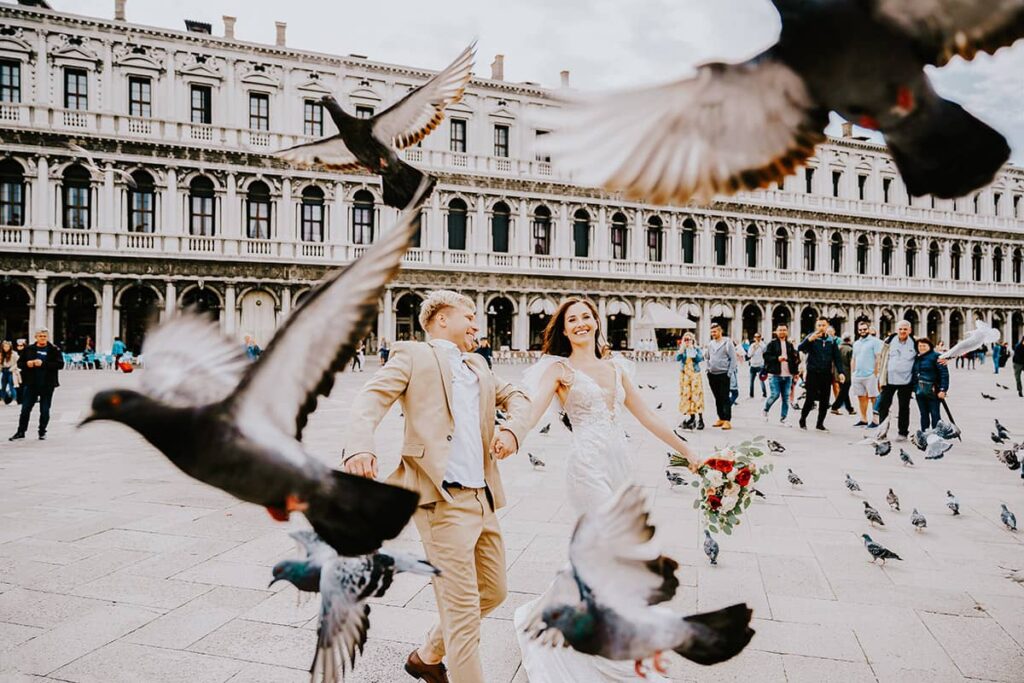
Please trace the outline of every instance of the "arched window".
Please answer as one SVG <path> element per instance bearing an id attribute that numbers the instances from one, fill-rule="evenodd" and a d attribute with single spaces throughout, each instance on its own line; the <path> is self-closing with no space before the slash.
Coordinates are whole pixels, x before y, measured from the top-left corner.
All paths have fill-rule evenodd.
<path id="1" fill-rule="evenodd" d="M 23 167 L 16 160 L 8 158 L 0 162 L 0 225 L 13 226 L 20 226 L 25 224 L 25 188 Z"/>
<path id="2" fill-rule="evenodd" d="M 962 248 L 958 243 L 954 243 L 950 249 L 950 273 L 953 280 L 961 280 L 961 274 Z"/>
<path id="3" fill-rule="evenodd" d="M 933 241 L 929 244 L 928 259 L 928 277 L 934 279 L 938 277 L 941 249 L 937 241 Z"/>
<path id="4" fill-rule="evenodd" d="M 300 225 L 300 237 L 303 242 L 323 242 L 325 238 L 325 196 L 323 190 L 317 186 L 309 185 L 302 191 Z"/>
<path id="5" fill-rule="evenodd" d="M 1014 250 L 1012 260 L 1012 279 L 1014 283 L 1021 284 L 1024 280 L 1024 251 L 1019 247 Z"/>
<path id="6" fill-rule="evenodd" d="M 972 250 L 972 261 L 971 265 L 972 273 L 972 279 L 975 281 L 981 281 L 982 277 L 983 263 L 983 251 L 981 245 L 975 245 Z"/>
<path id="7" fill-rule="evenodd" d="M 912 238 L 907 240 L 905 247 L 905 272 L 906 276 L 911 278 L 916 276 L 916 265 L 918 246 L 915 239 Z"/>
<path id="8" fill-rule="evenodd" d="M 375 220 L 374 197 L 368 190 L 360 190 L 353 196 L 352 219 L 352 242 L 356 245 L 368 245 L 374 243 L 375 233 Z"/>
<path id="9" fill-rule="evenodd" d="M 663 258 L 663 222 L 661 218 L 657 216 L 651 216 L 648 221 L 647 228 L 647 241 L 648 261 L 653 262 L 661 262 Z"/>
<path id="10" fill-rule="evenodd" d="M 803 266 L 805 271 L 810 272 L 816 271 L 817 236 L 814 230 L 806 230 L 804 234 L 803 245 Z"/>
<path id="11" fill-rule="evenodd" d="M 751 224 L 746 227 L 744 240 L 746 267 L 755 269 L 758 265 L 758 249 L 760 238 L 760 232 L 756 225 Z"/>
<path id="12" fill-rule="evenodd" d="M 997 246 L 993 251 L 992 261 L 993 275 L 993 281 L 998 283 L 1003 281 L 1002 275 L 1003 265 L 1003 251 L 1001 247 Z"/>
<path id="13" fill-rule="evenodd" d="M 612 259 L 621 260 L 626 260 L 628 251 L 627 246 L 628 229 L 626 216 L 622 212 L 617 212 L 612 217 L 610 230 L 611 248 L 612 252 L 611 255 Z"/>
<path id="14" fill-rule="evenodd" d="M 75 164 L 67 168 L 63 174 L 63 204 L 64 210 L 63 227 L 69 229 L 89 229 L 91 225 L 91 192 L 90 183 L 91 177 L 88 171 L 80 165 Z"/>
<path id="15" fill-rule="evenodd" d="M 492 251 L 496 253 L 509 253 L 511 211 L 507 204 L 503 202 L 498 202 L 493 206 L 491 221 Z"/>
<path id="16" fill-rule="evenodd" d="M 868 273 L 868 261 L 870 248 L 870 244 L 866 235 L 862 235 L 857 239 L 856 258 L 857 273 L 863 275 Z"/>
<path id="17" fill-rule="evenodd" d="M 534 254 L 539 255 L 550 255 L 551 251 L 551 211 L 545 206 L 541 205 L 536 208 L 534 212 L 532 227 L 534 248 Z"/>
<path id="18" fill-rule="evenodd" d="M 136 170 L 131 174 L 136 186 L 129 189 L 128 198 L 128 231 L 138 233 L 155 233 L 155 187 L 152 175 L 145 170 Z"/>
<path id="19" fill-rule="evenodd" d="M 574 256 L 580 258 L 589 258 L 589 254 L 591 225 L 590 220 L 590 215 L 585 209 L 579 209 L 574 213 L 573 226 Z"/>
<path id="20" fill-rule="evenodd" d="M 778 227 L 775 233 L 774 246 L 774 252 L 775 269 L 784 270 L 788 269 L 789 241 L 789 235 L 787 230 L 782 227 Z"/>
<path id="21" fill-rule="evenodd" d="M 686 218 L 683 223 L 681 238 L 681 252 L 683 263 L 692 264 L 695 262 L 695 248 L 697 228 L 695 223 L 691 218 Z"/>
<path id="22" fill-rule="evenodd" d="M 213 182 L 205 176 L 197 176 L 190 182 L 189 207 L 189 224 L 190 234 L 196 236 L 213 236 L 215 232 L 215 195 Z"/>
<path id="23" fill-rule="evenodd" d="M 842 272 L 843 261 L 844 241 L 840 232 L 834 232 L 830 239 L 830 260 L 831 272 L 836 273 Z"/>
<path id="24" fill-rule="evenodd" d="M 271 200 L 269 187 L 263 181 L 255 181 L 248 186 L 246 205 L 246 236 L 250 239 L 270 239 L 270 231 Z"/>
<path id="25" fill-rule="evenodd" d="M 448 249 L 462 251 L 466 250 L 467 236 L 467 206 L 465 202 L 458 198 L 450 200 L 448 207 L 447 226 Z"/>
<path id="26" fill-rule="evenodd" d="M 729 228 L 724 222 L 718 222 L 715 227 L 714 232 L 714 241 L 715 263 L 718 266 L 728 266 Z"/>
<path id="27" fill-rule="evenodd" d="M 882 242 L 881 255 L 881 265 L 882 275 L 887 276 L 892 275 L 892 266 L 894 247 L 893 240 L 889 237 L 885 237 Z"/>

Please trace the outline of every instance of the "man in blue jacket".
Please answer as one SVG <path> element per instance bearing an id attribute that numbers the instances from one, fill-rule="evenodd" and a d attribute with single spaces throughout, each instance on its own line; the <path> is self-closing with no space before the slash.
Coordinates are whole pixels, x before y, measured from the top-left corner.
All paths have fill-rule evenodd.
<path id="1" fill-rule="evenodd" d="M 845 383 L 845 376 L 839 351 L 838 339 L 828 334 L 829 322 L 827 318 L 819 317 L 816 322 L 816 331 L 810 335 L 799 345 L 798 350 L 806 354 L 805 371 L 805 383 L 807 395 L 801 413 L 799 424 L 801 429 L 806 429 L 806 419 L 816 402 L 818 412 L 816 430 L 827 432 L 824 422 L 830 403 L 833 376 L 837 376 L 840 383 Z"/>
<path id="2" fill-rule="evenodd" d="M 58 372 L 65 366 L 61 349 L 49 342 L 49 330 L 43 327 L 35 332 L 35 344 L 27 346 L 18 361 L 23 391 L 19 423 L 16 433 L 8 439 L 12 441 L 25 438 L 32 409 L 38 401 L 40 408 L 38 435 L 40 440 L 45 440 L 54 390 L 59 385 Z"/>

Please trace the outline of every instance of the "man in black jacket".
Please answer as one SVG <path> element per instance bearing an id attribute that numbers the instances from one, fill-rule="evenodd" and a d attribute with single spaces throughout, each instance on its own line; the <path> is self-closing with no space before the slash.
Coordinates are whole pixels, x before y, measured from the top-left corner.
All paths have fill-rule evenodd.
<path id="1" fill-rule="evenodd" d="M 764 352 L 764 367 L 769 376 L 769 382 L 770 394 L 765 403 L 762 415 L 767 423 L 771 406 L 780 398 L 782 404 L 780 425 L 786 427 L 792 426 L 786 421 L 789 409 L 792 384 L 799 373 L 799 354 L 794 344 L 788 340 L 788 327 L 784 324 L 779 324 L 776 329 L 774 339 L 769 342 Z"/>
<path id="2" fill-rule="evenodd" d="M 807 337 L 798 347 L 799 351 L 807 354 L 805 366 L 805 383 L 807 395 L 802 410 L 799 424 L 802 429 L 806 429 L 806 418 L 816 402 L 818 410 L 816 429 L 820 431 L 828 431 L 823 424 L 829 408 L 831 389 L 834 373 L 840 383 L 845 383 L 845 377 L 836 339 L 828 335 L 829 320 L 820 316 L 816 323 L 816 331 Z"/>
<path id="3" fill-rule="evenodd" d="M 1019 397 L 1024 397 L 1024 391 L 1022 391 L 1022 372 L 1024 372 L 1024 339 L 1020 339 L 1014 347 L 1012 361 L 1014 374 L 1016 382 L 1016 386 Z"/>
<path id="4" fill-rule="evenodd" d="M 32 409 L 37 401 L 40 407 L 39 426 L 39 440 L 45 440 L 53 393 L 58 384 L 58 371 L 64 367 L 63 354 L 60 348 L 49 343 L 49 331 L 44 327 L 35 332 L 35 344 L 27 346 L 18 361 L 23 391 L 20 417 L 17 432 L 10 437 L 10 441 L 25 438 Z"/>

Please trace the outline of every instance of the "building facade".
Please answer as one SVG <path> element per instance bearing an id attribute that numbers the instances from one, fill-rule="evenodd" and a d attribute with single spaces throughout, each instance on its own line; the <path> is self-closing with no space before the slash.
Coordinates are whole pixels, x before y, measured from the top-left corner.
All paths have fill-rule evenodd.
<path id="1" fill-rule="evenodd" d="M 367 116 L 388 106 L 432 74 L 421 69 L 289 48 L 280 23 L 276 46 L 235 40 L 233 18 L 225 17 L 223 37 L 191 21 L 187 32 L 127 24 L 119 1 L 113 21 L 0 4 L 0 337 L 24 336 L 35 326 L 48 326 L 69 351 L 82 349 L 88 337 L 103 352 L 118 335 L 137 351 L 147 322 L 191 306 L 212 313 L 228 335 L 251 335 L 263 343 L 327 269 L 352 262 L 394 221 L 397 213 L 382 204 L 376 177 L 292 170 L 269 155 L 277 149 L 335 132 L 317 100 L 329 92 L 351 111 Z M 901 317 L 912 321 L 916 333 L 953 343 L 983 319 L 1016 341 L 1024 332 L 1024 170 L 1008 166 L 990 187 L 957 201 L 909 197 L 884 147 L 848 137 L 832 140 L 784 186 L 724 199 L 709 206 L 660 207 L 630 202 L 559 176 L 534 148 L 540 132 L 529 125 L 530 112 L 553 105 L 550 92 L 534 84 L 505 82 L 498 57 L 488 78 L 474 77 L 462 102 L 450 108 L 442 127 L 403 156 L 440 179 L 423 213 L 423 228 L 399 275 L 386 291 L 372 342 L 421 336 L 415 315 L 423 293 L 438 287 L 456 288 L 476 299 L 484 333 L 496 348 L 530 349 L 562 297 L 580 294 L 596 300 L 608 338 L 616 348 L 630 347 L 656 334 L 663 346 L 677 333 L 659 326 L 694 323 L 702 339 L 714 320 L 735 336 L 766 333 L 780 321 L 807 331 L 824 314 L 845 334 L 863 318 L 887 333 Z M 94 167 L 66 146 L 69 141 L 90 150 Z"/>

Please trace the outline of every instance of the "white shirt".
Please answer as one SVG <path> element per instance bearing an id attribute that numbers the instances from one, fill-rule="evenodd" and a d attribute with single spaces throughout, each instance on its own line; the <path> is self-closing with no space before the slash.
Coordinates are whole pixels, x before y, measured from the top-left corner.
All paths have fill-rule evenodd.
<path id="1" fill-rule="evenodd" d="M 457 483 L 467 487 L 480 488 L 485 487 L 483 441 L 480 418 L 480 387 L 478 375 L 465 363 L 465 356 L 454 343 L 447 340 L 431 340 L 432 345 L 443 353 L 449 360 L 452 376 L 451 408 L 455 424 L 444 481 Z"/>

